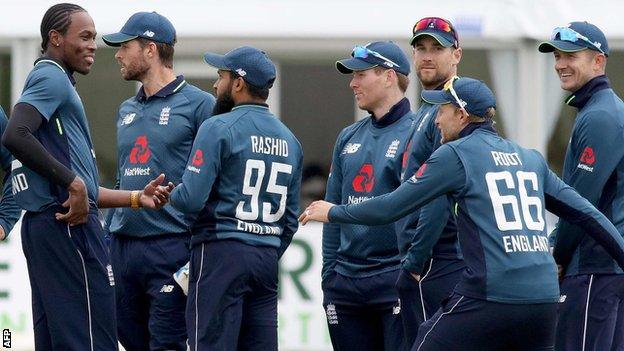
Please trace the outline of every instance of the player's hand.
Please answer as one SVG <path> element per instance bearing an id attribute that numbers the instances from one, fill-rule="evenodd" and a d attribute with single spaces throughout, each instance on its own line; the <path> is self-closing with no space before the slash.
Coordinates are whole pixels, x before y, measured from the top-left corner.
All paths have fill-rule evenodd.
<path id="1" fill-rule="evenodd" d="M 328 215 L 329 211 L 334 204 L 324 201 L 315 201 L 307 207 L 305 211 L 301 214 L 298 220 L 303 224 L 301 225 L 306 225 L 310 221 L 316 221 L 325 223 L 329 222 Z"/>
<path id="2" fill-rule="evenodd" d="M 86 223 L 89 209 L 88 199 L 86 186 L 83 180 L 78 176 L 76 176 L 68 188 L 69 196 L 67 200 L 61 205 L 69 210 L 66 214 L 58 213 L 55 214 L 56 219 L 59 220 L 66 221 L 71 226 L 82 224 Z"/>
<path id="3" fill-rule="evenodd" d="M 1 225 L 0 228 L 0 240 L 4 240 L 6 238 L 6 234 L 3 227 Z"/>
<path id="4" fill-rule="evenodd" d="M 418 274 L 410 272 L 411 277 L 416 281 L 419 282 L 421 278 L 422 277 Z"/>
<path id="5" fill-rule="evenodd" d="M 165 177 L 164 173 L 159 175 L 159 176 L 148 183 L 143 190 L 139 198 L 139 201 L 142 207 L 154 209 L 159 209 L 163 207 L 169 200 L 169 196 L 174 187 L 174 183 L 170 182 L 165 186 L 161 185 L 163 184 Z"/>

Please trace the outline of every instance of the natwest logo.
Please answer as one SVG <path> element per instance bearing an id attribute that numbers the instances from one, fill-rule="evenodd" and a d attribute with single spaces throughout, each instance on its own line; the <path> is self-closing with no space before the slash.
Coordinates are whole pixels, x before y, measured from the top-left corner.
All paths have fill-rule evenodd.
<path id="1" fill-rule="evenodd" d="M 373 164 L 364 164 L 357 173 L 359 174 L 355 176 L 352 183 L 353 189 L 357 192 L 365 192 L 367 193 L 373 190 L 375 180 L 374 177 Z"/>
<path id="2" fill-rule="evenodd" d="M 596 160 L 594 152 L 592 148 L 590 147 L 585 147 L 585 148 L 580 158 L 580 162 L 577 166 L 577 168 L 590 172 L 593 172 L 593 166 Z"/>
<path id="3" fill-rule="evenodd" d="M 130 163 L 135 164 L 139 163 L 140 164 L 145 164 L 149 159 L 151 155 L 150 148 L 149 150 L 147 136 L 143 135 L 136 138 L 135 144 L 130 153 L 129 157 Z"/>
<path id="4" fill-rule="evenodd" d="M 204 161 L 203 160 L 203 151 L 199 149 L 195 151 L 195 153 L 192 160 L 192 165 L 196 167 L 198 167 L 202 165 Z"/>
<path id="5" fill-rule="evenodd" d="M 590 147 L 586 147 L 583 152 L 580 159 L 580 162 L 589 165 L 593 165 L 595 162 L 595 155 L 593 149 Z"/>

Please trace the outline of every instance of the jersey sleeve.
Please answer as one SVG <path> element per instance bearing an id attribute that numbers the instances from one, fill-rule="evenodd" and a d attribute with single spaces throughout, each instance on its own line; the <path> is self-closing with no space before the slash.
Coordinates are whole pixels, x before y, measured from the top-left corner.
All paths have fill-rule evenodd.
<path id="1" fill-rule="evenodd" d="M 610 194 L 604 194 L 605 188 L 617 166 L 624 156 L 624 149 L 613 145 L 624 145 L 624 133 L 623 126 L 614 125 L 613 120 L 607 111 L 590 113 L 584 116 L 575 130 L 574 135 L 569 147 L 572 153 L 570 158 L 579 166 L 569 165 L 574 169 L 568 178 L 568 184 L 593 205 L 597 207 L 602 197 Z M 556 231 L 551 235 L 555 250 L 562 254 L 560 258 L 565 259 L 563 263 L 567 264 L 566 256 L 570 253 L 570 257 L 584 236 L 583 230 L 579 226 L 573 225 L 569 220 L 561 219 L 558 224 Z"/>
<path id="2" fill-rule="evenodd" d="M 422 271 L 426 261 L 431 257 L 432 249 L 438 241 L 449 218 L 450 212 L 450 204 L 446 195 L 442 195 L 428 203 L 420 209 L 419 217 L 415 231 L 414 238 L 403 262 L 403 268 L 413 273 L 420 274 Z"/>
<path id="3" fill-rule="evenodd" d="M 342 167 L 340 159 L 340 154 L 345 142 L 345 129 L 338 136 L 333 152 L 330 172 L 327 183 L 325 201 L 338 204 L 342 203 Z M 337 251 L 340 245 L 340 225 L 333 223 L 327 223 L 323 225 L 322 244 L 322 255 L 323 259 L 322 274 L 323 279 L 332 271 L 337 259 Z"/>
<path id="4" fill-rule="evenodd" d="M 292 181 L 288 189 L 285 217 L 285 224 L 284 229 L 280 238 L 281 243 L 278 252 L 278 258 L 282 256 L 290 244 L 293 236 L 298 229 L 299 224 L 298 220 L 299 212 L 299 203 L 300 199 L 299 197 L 301 185 L 302 168 L 303 160 L 303 155 L 301 155 L 297 161 L 297 164 L 294 170 Z"/>
<path id="5" fill-rule="evenodd" d="M 341 205 L 332 207 L 329 212 L 330 223 L 350 223 L 368 225 L 378 225 L 391 223 L 428 203 L 432 200 L 442 195 L 459 191 L 466 185 L 465 171 L 460 159 L 450 146 L 444 145 L 437 150 L 432 155 L 420 168 L 415 175 L 392 192 L 358 204 Z"/>
<path id="6" fill-rule="evenodd" d="M 544 192 L 546 209 L 568 222 L 572 224 L 577 225 L 604 247 L 609 254 L 617 261 L 620 267 L 624 268 L 624 240 L 621 235 L 611 222 L 586 199 L 581 196 L 572 188 L 559 179 L 552 171 L 546 170 L 547 174 L 545 179 Z M 575 248 L 565 245 L 556 245 L 554 249 L 553 255 L 557 263 L 566 266 Z M 557 242 L 568 242 L 570 233 L 565 231 L 559 231 Z"/>
<path id="7" fill-rule="evenodd" d="M 7 236 L 19 218 L 21 210 L 15 201 L 12 193 L 11 178 L 11 165 L 12 157 L 6 148 L 0 145 L 0 164 L 5 173 L 3 183 L 3 189 L 0 201 L 0 224 Z M 2 109 L 0 107 L 0 136 L 6 128 L 7 122 L 7 118 Z"/>
<path id="8" fill-rule="evenodd" d="M 177 186 L 172 192 L 170 198 L 171 205 L 182 212 L 194 214 L 199 212 L 204 206 L 209 196 L 216 177 L 220 172 L 222 164 L 221 161 L 229 156 L 231 141 L 231 136 L 229 131 L 221 122 L 215 123 L 215 120 L 209 120 L 202 124 L 198 132 L 192 147 L 185 171 L 182 177 L 182 183 Z"/>
<path id="9" fill-rule="evenodd" d="M 56 67 L 50 66 L 33 71 L 28 79 L 23 92 L 18 102 L 26 103 L 36 108 L 43 117 L 49 121 L 56 111 L 66 100 L 69 94 L 68 86 L 67 82 L 68 78 L 65 73 Z"/>

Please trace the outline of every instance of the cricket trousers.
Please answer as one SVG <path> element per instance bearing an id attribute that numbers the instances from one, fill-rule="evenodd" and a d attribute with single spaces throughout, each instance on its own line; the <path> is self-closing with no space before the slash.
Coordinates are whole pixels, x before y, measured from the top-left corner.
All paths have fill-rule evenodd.
<path id="1" fill-rule="evenodd" d="M 117 339 L 115 317 L 114 281 L 107 251 L 104 244 L 102 230 L 96 210 L 91 210 L 86 224 L 70 226 L 65 222 L 56 220 L 55 213 L 67 211 L 59 207 L 40 212 L 26 212 L 23 218 L 21 232 L 23 250 L 26 258 L 32 292 L 32 303 L 35 344 L 35 349 L 39 351 L 46 350 L 106 351 L 117 350 Z"/>

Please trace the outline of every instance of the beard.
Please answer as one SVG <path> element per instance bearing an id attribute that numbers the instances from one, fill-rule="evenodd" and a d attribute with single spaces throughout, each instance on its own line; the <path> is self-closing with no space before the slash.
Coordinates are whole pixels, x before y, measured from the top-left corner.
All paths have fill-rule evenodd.
<path id="1" fill-rule="evenodd" d="M 149 65 L 145 61 L 141 60 L 137 60 L 129 63 L 125 68 L 125 72 L 121 73 L 124 80 L 131 81 L 140 81 L 146 74 L 149 69 Z"/>
<path id="2" fill-rule="evenodd" d="M 234 101 L 231 94 L 231 84 L 226 91 L 218 95 L 216 101 L 215 105 L 213 109 L 213 116 L 221 114 L 230 112 L 235 105 Z"/>

